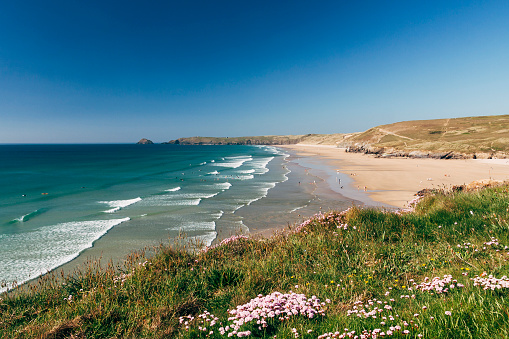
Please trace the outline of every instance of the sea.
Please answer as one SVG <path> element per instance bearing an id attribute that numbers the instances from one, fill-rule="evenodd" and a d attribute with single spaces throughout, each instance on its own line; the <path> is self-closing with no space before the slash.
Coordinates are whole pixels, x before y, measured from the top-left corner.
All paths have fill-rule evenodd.
<path id="1" fill-rule="evenodd" d="M 208 145 L 192 146 L 159 144 L 149 145 L 108 144 L 104 145 L 0 145 L 0 293 L 35 278 L 71 261 L 97 244 L 102 244 L 102 251 L 124 253 L 179 237 L 185 236 L 201 246 L 208 246 L 219 237 L 249 232 L 241 214 L 236 212 L 267 196 L 270 189 L 288 180 L 289 169 L 285 164 L 288 155 L 282 150 L 269 146 L 220 146 Z"/>

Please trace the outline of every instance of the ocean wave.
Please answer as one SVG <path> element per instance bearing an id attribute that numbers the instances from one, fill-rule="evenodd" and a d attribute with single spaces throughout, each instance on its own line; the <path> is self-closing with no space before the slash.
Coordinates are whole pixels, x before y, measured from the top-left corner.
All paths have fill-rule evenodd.
<path id="1" fill-rule="evenodd" d="M 241 180 L 249 180 L 254 179 L 254 175 L 250 174 L 251 175 L 236 175 L 232 177 L 232 179 Z"/>
<path id="2" fill-rule="evenodd" d="M 187 221 L 173 227 L 167 228 L 167 230 L 180 230 L 184 232 L 190 232 L 209 231 L 213 230 L 214 232 L 216 226 L 215 221 L 197 221 L 199 222 L 191 221 Z"/>
<path id="3" fill-rule="evenodd" d="M 114 208 L 104 211 L 104 213 L 113 213 L 118 211 L 121 209 L 138 202 L 142 200 L 139 196 L 137 198 L 125 200 L 104 201 L 100 201 L 99 203 L 107 204 L 108 205 Z"/>
<path id="4" fill-rule="evenodd" d="M 130 217 L 121 219 L 67 222 L 43 227 L 31 232 L 6 235 L 1 238 L 1 248 L 10 250 L 6 253 L 13 253 L 14 258 L 4 255 L 0 257 L 0 272 L 2 272 L 2 278 L 6 283 L 6 287 L 0 287 L 0 293 L 14 287 L 14 282 L 21 284 L 29 280 L 46 273 L 74 259 L 84 250 L 93 246 L 94 242 L 105 234 L 113 227 L 123 222 L 130 220 Z"/>
<path id="5" fill-rule="evenodd" d="M 267 151 L 271 152 L 272 154 L 277 155 L 284 156 L 285 158 L 289 156 L 290 155 L 283 150 L 279 148 L 272 146 L 263 146 L 263 148 Z"/>
<path id="6" fill-rule="evenodd" d="M 268 163 L 274 159 L 274 157 L 263 157 L 265 158 L 261 158 L 253 160 L 250 165 L 253 166 L 256 174 L 264 174 L 268 172 L 269 170 L 267 167 Z"/>
<path id="7" fill-rule="evenodd" d="M 213 188 L 224 190 L 225 190 L 229 189 L 232 185 L 232 184 L 228 182 L 225 182 L 221 183 L 215 183 L 213 186 Z"/>
<path id="8" fill-rule="evenodd" d="M 174 198 L 175 200 L 182 199 L 193 199 L 197 198 L 206 199 L 213 197 L 219 194 L 221 192 L 218 192 L 214 193 L 185 193 L 172 195 L 170 198 L 173 200 Z"/>
<path id="9" fill-rule="evenodd" d="M 212 175 L 216 175 L 221 174 L 217 171 L 212 171 L 214 172 L 210 172 L 207 174 Z"/>
<path id="10" fill-rule="evenodd" d="M 252 156 L 238 156 L 236 157 L 226 157 L 222 159 L 224 159 L 223 161 L 225 162 L 215 163 L 211 165 L 232 168 L 237 168 L 242 166 L 245 162 L 253 160 Z"/>
<path id="11" fill-rule="evenodd" d="M 303 208 L 307 206 L 308 205 L 304 205 L 304 206 L 297 207 L 289 211 L 288 213 L 291 213 Z"/>
<path id="12" fill-rule="evenodd" d="M 224 211 L 220 210 L 222 211 L 220 211 L 216 213 L 211 213 L 210 215 L 216 219 L 216 220 L 221 218 L 224 214 Z"/>
<path id="13" fill-rule="evenodd" d="M 195 206 L 199 205 L 202 199 L 200 198 L 196 198 L 194 199 L 168 199 L 166 200 L 160 199 L 151 204 L 151 205 L 162 206 Z"/>
<path id="14" fill-rule="evenodd" d="M 19 217 L 19 218 L 14 219 L 9 222 L 11 224 L 15 223 L 26 222 L 31 219 L 38 215 L 39 215 L 47 211 L 49 209 L 45 208 L 40 208 L 42 209 L 38 209 L 32 212 Z"/>
<path id="15" fill-rule="evenodd" d="M 254 169 L 250 169 L 248 170 L 241 170 L 237 172 L 243 174 L 249 174 L 254 173 L 257 171 Z"/>
<path id="16" fill-rule="evenodd" d="M 200 193 L 177 193 L 169 195 L 160 195 L 148 197 L 143 199 L 142 206 L 193 206 L 199 205 L 202 200 L 211 198 L 222 192 L 209 193 L 205 192 Z"/>
<path id="17" fill-rule="evenodd" d="M 173 188 L 165 190 L 167 192 L 173 192 L 177 191 L 181 189 L 181 187 L 175 187 L 177 188 Z"/>

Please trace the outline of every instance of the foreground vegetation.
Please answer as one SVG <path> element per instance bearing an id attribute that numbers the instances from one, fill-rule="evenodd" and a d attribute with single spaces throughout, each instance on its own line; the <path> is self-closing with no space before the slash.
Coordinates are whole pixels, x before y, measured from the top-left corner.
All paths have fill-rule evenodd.
<path id="1" fill-rule="evenodd" d="M 35 285 L 0 297 L 0 338 L 220 338 L 226 337 L 295 338 L 391 337 L 426 338 L 509 338 L 508 266 L 509 250 L 509 186 L 504 186 L 475 192 L 437 192 L 422 199 L 412 212 L 388 212 L 379 210 L 352 208 L 345 212 L 320 214 L 283 234 L 267 239 L 252 239 L 241 236 L 229 238 L 219 245 L 197 253 L 190 253 L 184 245 L 160 248 L 155 256 L 145 260 L 141 254 L 132 256 L 122 268 L 99 269 L 97 265 L 91 265 L 81 272 L 62 280 L 50 275 Z"/>

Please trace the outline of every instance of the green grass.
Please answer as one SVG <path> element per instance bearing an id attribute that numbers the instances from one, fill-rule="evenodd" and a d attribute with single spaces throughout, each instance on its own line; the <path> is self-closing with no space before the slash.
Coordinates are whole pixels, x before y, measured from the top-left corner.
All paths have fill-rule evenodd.
<path id="1" fill-rule="evenodd" d="M 99 264 L 90 264 L 81 271 L 65 278 L 50 274 L 34 284 L 0 296 L 0 338 L 223 338 L 218 329 L 230 324 L 228 311 L 248 302 L 258 295 L 266 296 L 274 292 L 303 294 L 308 298 L 314 295 L 322 301 L 324 314 L 310 319 L 301 315 L 294 315 L 285 320 L 269 318 L 267 327 L 259 329 L 253 321 L 242 325 L 241 331 L 252 331 L 251 337 L 294 338 L 294 330 L 303 338 L 316 338 L 321 334 L 339 331 L 373 332 L 376 328 L 387 333 L 391 326 L 402 326 L 401 330 L 393 330 L 393 337 L 458 338 L 509 338 L 509 314 L 508 289 L 486 290 L 474 285 L 472 278 L 485 272 L 499 278 L 509 274 L 508 258 L 509 234 L 509 186 L 504 186 L 475 192 L 436 192 L 420 201 L 414 212 L 400 214 L 378 210 L 353 208 L 344 213 L 331 212 L 314 218 L 284 235 L 278 235 L 268 239 L 241 239 L 198 253 L 190 253 L 183 245 L 171 247 L 163 246 L 148 260 L 141 253 L 132 255 L 122 267 L 100 268 Z M 457 280 L 455 287 L 441 294 L 418 290 L 414 287 L 426 279 L 450 275 Z M 392 309 L 377 312 L 377 318 L 347 315 L 356 309 L 368 311 L 377 305 L 390 305 Z M 211 316 L 199 318 L 206 310 L 218 318 L 215 325 L 210 324 Z M 187 315 L 196 318 L 187 324 L 178 320 Z M 485 245 L 495 237 L 499 243 Z M 207 330 L 201 331 L 199 326 L 206 326 Z"/>

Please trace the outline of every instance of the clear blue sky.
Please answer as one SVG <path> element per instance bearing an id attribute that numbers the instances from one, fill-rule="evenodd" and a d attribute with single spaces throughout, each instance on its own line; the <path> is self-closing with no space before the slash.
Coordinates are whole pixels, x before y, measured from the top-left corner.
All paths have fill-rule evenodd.
<path id="1" fill-rule="evenodd" d="M 365 130 L 376 125 L 406 120 L 485 115 L 509 114 L 509 1 L 273 1 L 172 1 L 76 1 L 72 0 L 30 1 L 19 0 L 0 3 L 0 143 L 134 142 L 143 137 L 159 142 L 186 136 L 229 136 L 352 132 Z"/>

